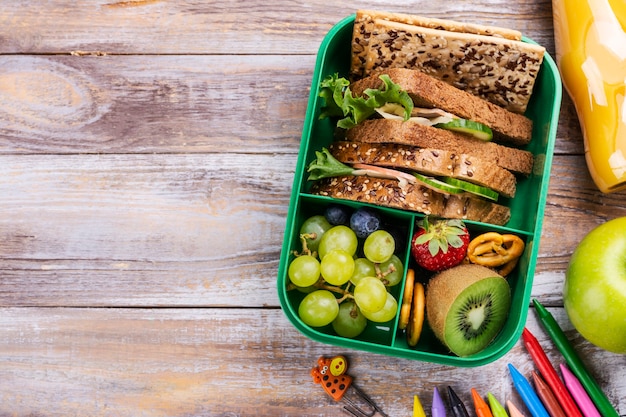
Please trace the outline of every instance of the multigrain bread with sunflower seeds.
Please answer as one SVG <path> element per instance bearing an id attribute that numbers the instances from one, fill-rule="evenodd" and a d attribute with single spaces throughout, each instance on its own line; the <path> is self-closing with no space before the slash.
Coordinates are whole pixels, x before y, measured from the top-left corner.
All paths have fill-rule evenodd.
<path id="1" fill-rule="evenodd" d="M 491 161 L 495 165 L 519 175 L 526 176 L 532 172 L 534 161 L 534 156 L 530 151 L 505 146 L 492 142 L 485 142 L 477 139 L 471 138 L 466 135 L 413 122 L 388 119 L 370 119 L 362 122 L 356 126 L 343 132 L 343 139 L 350 141 L 372 143 L 393 143 L 425 148 L 430 148 L 454 151 L 463 154 L 473 155 L 481 159 Z"/>
<path id="2" fill-rule="evenodd" d="M 401 68 L 390 68 L 383 72 L 403 90 L 407 92 L 417 107 L 438 108 L 461 118 L 481 123 L 491 128 L 494 134 L 494 141 L 510 144 L 516 146 L 526 146 L 532 139 L 533 121 L 523 115 L 511 112 L 501 107 L 439 80 L 420 71 Z M 355 96 L 364 96 L 368 88 L 379 89 L 384 85 L 379 73 L 349 84 L 351 91 Z"/>
<path id="3" fill-rule="evenodd" d="M 311 192 L 313 194 L 335 198 L 423 213 L 423 214 L 452 219 L 459 219 L 476 221 L 498 225 L 505 225 L 510 220 L 510 208 L 499 204 L 475 197 L 468 193 L 458 194 L 445 194 L 415 183 L 408 183 L 401 186 L 397 180 L 376 178 L 365 176 L 339 176 L 341 177 L 325 178 L 317 181 L 312 185 Z"/>
<path id="4" fill-rule="evenodd" d="M 512 173 L 493 164 L 491 160 L 479 158 L 473 155 L 460 153 L 456 151 L 428 148 L 420 148 L 397 144 L 376 144 L 359 142 L 339 141 L 329 145 L 329 151 L 336 159 L 345 164 L 364 164 L 404 170 L 434 177 L 450 177 L 470 182 L 493 190 L 505 197 L 511 198 L 515 196 L 516 188 L 516 178 Z"/>
<path id="5" fill-rule="evenodd" d="M 376 19 L 434 29 L 445 30 L 453 32 L 469 33 L 490 36 L 494 36 L 517 41 L 521 40 L 522 35 L 519 31 L 506 28 L 461 22 L 445 19 L 433 18 L 411 14 L 361 9 L 356 11 L 351 47 L 352 57 L 350 73 L 353 81 L 364 76 L 364 70 L 369 50 L 369 41 L 372 36 Z"/>
<path id="6" fill-rule="evenodd" d="M 491 29 L 493 34 L 469 29 L 465 31 L 462 24 L 453 21 L 431 24 L 428 20 L 409 15 L 404 17 L 400 15 L 378 16 L 374 12 L 357 15 L 352 43 L 353 57 L 351 68 L 352 79 L 368 76 L 390 68 L 403 68 L 416 69 L 517 113 L 524 113 L 526 109 L 545 54 L 545 48 L 535 44 L 508 38 L 497 32 L 499 28 Z"/>

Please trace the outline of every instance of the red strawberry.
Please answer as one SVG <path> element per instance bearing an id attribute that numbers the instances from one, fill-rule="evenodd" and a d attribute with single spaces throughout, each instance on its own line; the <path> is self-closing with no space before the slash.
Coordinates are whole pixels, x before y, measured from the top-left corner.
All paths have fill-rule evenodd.
<path id="1" fill-rule="evenodd" d="M 462 220 L 435 220 L 430 223 L 427 217 L 417 224 L 418 229 L 413 235 L 411 247 L 411 253 L 415 261 L 422 267 L 430 271 L 436 272 L 453 267 L 461 263 L 466 256 L 470 237 L 467 229 Z"/>

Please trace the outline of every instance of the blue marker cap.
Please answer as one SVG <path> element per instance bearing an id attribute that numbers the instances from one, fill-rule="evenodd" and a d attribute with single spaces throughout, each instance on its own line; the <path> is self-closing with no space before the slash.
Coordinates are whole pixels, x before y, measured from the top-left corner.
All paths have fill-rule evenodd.
<path id="1" fill-rule="evenodd" d="M 508 366 L 515 388 L 533 417 L 550 417 L 540 400 L 527 379 L 511 364 L 509 362 Z"/>

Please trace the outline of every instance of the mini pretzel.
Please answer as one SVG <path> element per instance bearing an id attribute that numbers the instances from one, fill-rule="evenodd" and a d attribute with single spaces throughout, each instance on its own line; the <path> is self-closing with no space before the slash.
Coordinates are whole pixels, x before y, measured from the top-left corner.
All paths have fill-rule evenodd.
<path id="1" fill-rule="evenodd" d="M 475 238 L 469 243 L 468 250 L 468 259 L 473 263 L 488 267 L 494 268 L 503 267 L 498 272 L 503 276 L 508 275 L 516 265 L 519 257 L 521 256 L 524 250 L 524 242 L 518 236 L 511 234 L 500 234 L 496 232 L 487 232 Z"/>
<path id="2" fill-rule="evenodd" d="M 498 274 L 504 277 L 508 275 L 514 269 L 518 262 L 519 258 L 516 258 L 506 263 L 500 268 L 496 270 Z"/>

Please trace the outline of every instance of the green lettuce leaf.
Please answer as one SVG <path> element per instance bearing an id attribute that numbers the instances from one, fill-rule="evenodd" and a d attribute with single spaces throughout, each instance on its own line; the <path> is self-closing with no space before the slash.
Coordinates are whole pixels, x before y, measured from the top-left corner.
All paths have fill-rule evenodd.
<path id="1" fill-rule="evenodd" d="M 376 109 L 387 103 L 396 103 L 404 107 L 404 120 L 409 120 L 413 106 L 413 102 L 409 95 L 390 79 L 388 75 L 383 74 L 379 77 L 383 82 L 382 89 L 368 89 L 364 91 L 366 97 L 354 97 L 349 87 L 349 80 L 334 74 L 327 77 L 321 82 L 319 94 L 324 100 L 320 118 L 333 117 L 344 117 L 338 121 L 337 126 L 343 128 L 348 129 L 355 126 L 375 113 Z"/>
<path id="2" fill-rule="evenodd" d="M 346 165 L 334 158 L 327 148 L 322 148 L 322 151 L 316 151 L 316 160 L 313 160 L 308 166 L 306 171 L 310 173 L 308 180 L 313 181 L 329 177 L 333 177 L 352 174 L 355 170 L 351 167 Z"/>
<path id="3" fill-rule="evenodd" d="M 319 96 L 323 98 L 325 103 L 322 107 L 320 118 L 321 119 L 328 117 L 340 117 L 345 116 L 343 108 L 342 110 L 344 90 L 349 90 L 348 86 L 350 84 L 348 80 L 344 78 L 339 78 L 337 73 L 336 73 L 325 78 L 320 85 Z"/>

